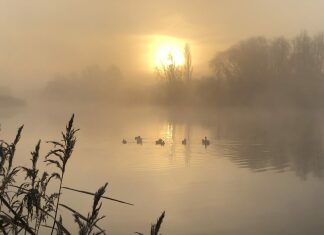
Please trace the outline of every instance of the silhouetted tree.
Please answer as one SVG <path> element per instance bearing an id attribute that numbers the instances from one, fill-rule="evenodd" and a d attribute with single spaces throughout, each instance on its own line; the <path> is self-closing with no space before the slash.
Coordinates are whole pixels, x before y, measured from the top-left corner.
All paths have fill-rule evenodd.
<path id="1" fill-rule="evenodd" d="M 161 61 L 161 62 L 160 66 L 156 67 L 157 76 L 163 80 L 165 80 L 171 82 L 177 81 L 182 79 L 182 67 L 179 65 L 177 65 L 175 60 L 174 57 L 171 52 L 168 55 L 168 59 L 165 61 Z"/>
<path id="2" fill-rule="evenodd" d="M 184 59 L 183 72 L 184 80 L 189 81 L 191 80 L 193 71 L 192 60 L 191 50 L 189 44 L 187 43 L 184 48 Z"/>
<path id="3" fill-rule="evenodd" d="M 213 86 L 218 86 L 217 91 L 223 90 L 223 96 L 219 98 L 219 94 L 214 94 L 214 99 L 225 98 L 233 105 L 281 105 L 292 104 L 300 106 L 308 106 L 320 105 L 320 101 L 324 94 L 323 84 L 324 78 L 324 34 L 319 34 L 312 37 L 305 32 L 302 32 L 290 41 L 282 37 L 271 40 L 261 37 L 252 38 L 241 42 L 220 53 L 213 58 L 210 64 L 214 72 L 214 78 L 217 82 Z"/>
<path id="4" fill-rule="evenodd" d="M 172 54 L 170 53 L 167 60 L 161 62 L 161 65 L 156 68 L 157 76 L 163 81 L 167 81 L 167 83 L 160 83 L 159 92 L 154 96 L 158 96 L 157 101 L 159 103 L 170 105 L 180 104 L 184 104 L 189 102 L 190 90 L 190 83 L 184 83 L 184 81 L 190 81 L 192 77 L 192 70 L 193 72 L 192 63 L 192 59 L 191 52 L 189 44 L 186 44 L 183 53 L 184 63 L 183 65 L 177 64 Z"/>

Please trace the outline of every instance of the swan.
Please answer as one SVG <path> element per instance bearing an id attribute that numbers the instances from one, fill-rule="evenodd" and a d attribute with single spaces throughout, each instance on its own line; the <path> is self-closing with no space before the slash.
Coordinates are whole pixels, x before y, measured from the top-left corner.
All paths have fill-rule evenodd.
<path id="1" fill-rule="evenodd" d="M 209 145 L 210 145 L 210 141 L 208 140 L 206 136 L 204 137 L 206 138 L 202 139 L 202 144 L 206 146 Z"/>

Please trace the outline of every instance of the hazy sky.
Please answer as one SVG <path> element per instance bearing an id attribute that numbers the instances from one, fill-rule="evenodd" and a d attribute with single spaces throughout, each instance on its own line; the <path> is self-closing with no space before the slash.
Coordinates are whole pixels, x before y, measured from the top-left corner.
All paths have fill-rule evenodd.
<path id="1" fill-rule="evenodd" d="M 80 70 L 90 65 L 98 65 L 105 67 L 113 64 L 119 67 L 127 78 L 149 77 L 153 70 L 152 61 L 152 49 L 156 44 L 168 37 L 176 39 L 182 43 L 187 42 L 191 44 L 196 74 L 208 74 L 208 62 L 215 53 L 242 39 L 252 36 L 264 35 L 269 37 L 285 35 L 292 36 L 304 29 L 311 33 L 315 33 L 324 30 L 324 0 L 316 0 L 199 0 L 96 0 L 92 1 L 78 0 L 0 0 L 0 75 L 2 84 L 16 85 L 18 81 L 24 84 L 42 84 L 58 73 L 67 73 Z"/>

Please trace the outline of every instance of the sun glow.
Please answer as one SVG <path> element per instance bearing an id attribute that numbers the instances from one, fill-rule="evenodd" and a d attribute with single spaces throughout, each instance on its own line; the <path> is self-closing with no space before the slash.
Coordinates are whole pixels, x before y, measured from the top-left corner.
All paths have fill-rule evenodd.
<path id="1" fill-rule="evenodd" d="M 182 48 L 179 48 L 178 46 L 170 44 L 164 44 L 159 47 L 156 52 L 155 63 L 156 66 L 167 65 L 169 65 L 174 64 L 178 66 L 184 64 L 184 59 L 183 52 Z"/>
<path id="2" fill-rule="evenodd" d="M 150 40 L 148 52 L 149 52 L 148 56 L 149 56 L 148 60 L 150 61 L 153 68 L 160 67 L 163 65 L 167 65 L 174 64 L 177 66 L 183 65 L 184 63 L 184 54 L 183 56 L 184 51 L 185 41 L 179 38 L 172 37 L 164 35 L 151 35 L 149 39 Z"/>

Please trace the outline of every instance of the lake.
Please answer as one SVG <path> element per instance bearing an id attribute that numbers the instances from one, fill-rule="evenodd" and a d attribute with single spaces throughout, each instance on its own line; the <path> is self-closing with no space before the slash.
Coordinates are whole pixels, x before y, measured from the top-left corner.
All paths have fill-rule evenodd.
<path id="1" fill-rule="evenodd" d="M 42 139 L 42 156 L 46 155 L 49 146 L 44 141 L 60 139 L 60 131 L 63 130 L 73 111 L 76 115 L 75 124 L 80 130 L 75 151 L 67 166 L 64 185 L 93 192 L 105 182 L 109 182 L 107 195 L 136 205 L 129 206 L 105 200 L 101 214 L 108 216 L 99 224 L 111 234 L 133 234 L 138 231 L 149 235 L 150 226 L 165 209 L 166 215 L 162 228 L 162 234 L 175 235 L 205 235 L 209 234 L 246 235 L 274 234 L 279 235 L 324 234 L 324 186 L 323 181 L 324 157 L 324 116 L 321 112 L 299 111 L 256 111 L 244 109 L 225 110 L 214 112 L 203 109 L 196 110 L 182 109 L 165 110 L 157 108 L 130 108 L 118 109 L 100 105 L 87 105 L 62 110 L 57 107 L 32 104 L 18 112 L 0 116 L 1 130 L 0 137 L 11 141 L 20 124 L 25 124 L 24 133 L 17 151 L 16 164 L 29 165 L 30 154 L 39 138 Z M 68 191 L 63 191 L 62 201 L 85 214 L 90 210 L 93 198 Z M 72 217 L 62 208 L 63 221 L 76 232 Z M 212 143 L 206 149 L 200 142 L 206 135 Z M 143 144 L 138 146 L 133 138 L 138 135 L 143 136 Z M 160 137 L 167 143 L 162 147 L 153 143 Z M 188 143 L 185 147 L 181 142 L 183 138 L 188 138 Z M 124 145 L 120 142 L 124 137 L 129 142 Z"/>

